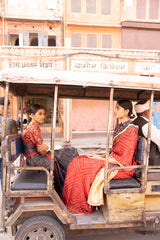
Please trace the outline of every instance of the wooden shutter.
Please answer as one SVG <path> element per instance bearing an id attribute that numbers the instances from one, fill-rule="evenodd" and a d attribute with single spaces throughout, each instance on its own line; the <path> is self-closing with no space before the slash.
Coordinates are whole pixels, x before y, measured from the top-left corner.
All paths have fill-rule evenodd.
<path id="1" fill-rule="evenodd" d="M 111 35 L 102 35 L 102 48 L 111 48 Z"/>
<path id="2" fill-rule="evenodd" d="M 81 47 L 81 34 L 71 34 L 71 47 Z"/>
<path id="3" fill-rule="evenodd" d="M 43 40 L 42 45 L 46 47 L 48 46 L 48 35 L 46 34 L 43 35 Z"/>
<path id="4" fill-rule="evenodd" d="M 24 46 L 29 46 L 29 32 L 25 31 L 24 32 Z"/>
<path id="5" fill-rule="evenodd" d="M 156 19 L 154 20 L 158 19 L 159 15 L 159 0 L 150 0 L 149 16 L 150 19 Z"/>
<path id="6" fill-rule="evenodd" d="M 136 7 L 137 14 L 137 18 L 141 19 L 145 19 L 146 15 L 146 0 L 137 0 L 137 9 Z"/>
<path id="7" fill-rule="evenodd" d="M 86 12 L 89 14 L 96 14 L 96 0 L 86 0 Z"/>
<path id="8" fill-rule="evenodd" d="M 10 34 L 8 32 L 7 37 L 7 45 L 10 46 Z"/>
<path id="9" fill-rule="evenodd" d="M 75 13 L 73 12 L 80 13 L 81 11 L 81 0 L 71 0 L 71 12 L 72 12 Z"/>
<path id="10" fill-rule="evenodd" d="M 112 14 L 111 13 L 111 0 L 101 0 L 101 14 L 108 15 Z"/>
<path id="11" fill-rule="evenodd" d="M 38 32 L 38 46 L 43 46 L 43 33 L 42 32 Z"/>
<path id="12" fill-rule="evenodd" d="M 23 38 L 23 33 L 19 33 L 19 46 L 23 46 L 23 41 L 24 43 Z"/>
<path id="13" fill-rule="evenodd" d="M 87 47 L 90 48 L 97 48 L 97 36 L 93 34 L 88 34 L 87 37 Z"/>

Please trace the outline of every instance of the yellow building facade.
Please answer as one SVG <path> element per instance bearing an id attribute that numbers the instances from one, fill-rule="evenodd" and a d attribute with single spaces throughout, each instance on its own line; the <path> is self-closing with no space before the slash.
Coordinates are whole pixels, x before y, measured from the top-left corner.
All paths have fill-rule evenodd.
<path id="1" fill-rule="evenodd" d="M 160 13 L 160 0 L 81 0 L 77 1 L 73 0 L 2 0 L 0 2 L 0 45 L 5 46 L 1 48 L 0 56 L 2 60 L 0 68 L 8 67 L 23 68 L 51 68 L 59 71 L 63 70 L 80 71 L 92 71 L 130 75 L 130 74 L 155 76 L 159 75 L 159 53 L 160 47 L 159 43 Z M 107 110 L 107 103 L 105 100 L 95 101 L 94 105 L 88 100 L 85 101 L 72 99 L 68 100 L 60 101 L 58 110 L 59 124 L 57 131 L 63 132 L 65 139 L 69 128 L 69 137 L 72 137 L 72 132 L 102 132 L 107 130 L 106 122 Z M 10 96 L 11 100 L 10 116 L 16 118 L 18 114 L 19 106 L 18 100 L 14 97 Z M 44 105 L 47 109 L 47 115 L 49 120 L 52 113 L 50 99 L 47 100 L 31 99 L 31 103 L 39 103 Z M 106 112 L 102 112 L 104 105 L 106 105 Z M 1 89 L 0 95 L 4 95 L 4 90 Z M 30 100 L 25 99 L 24 105 Z M 55 65 L 55 58 L 59 57 Z M 67 121 L 69 113 L 69 125 Z M 83 116 L 83 121 L 80 117 Z M 99 121 L 96 117 L 99 116 Z"/>

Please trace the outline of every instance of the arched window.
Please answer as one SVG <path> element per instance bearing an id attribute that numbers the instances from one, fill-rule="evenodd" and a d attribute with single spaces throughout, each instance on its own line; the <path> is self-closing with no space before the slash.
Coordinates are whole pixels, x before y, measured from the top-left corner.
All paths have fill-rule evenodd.
<path id="1" fill-rule="evenodd" d="M 31 41 L 30 46 L 38 46 L 38 38 L 33 38 Z"/>
<path id="2" fill-rule="evenodd" d="M 15 41 L 15 46 L 19 46 L 19 39 L 18 37 Z"/>
<path id="3" fill-rule="evenodd" d="M 48 38 L 48 46 L 56 46 L 56 39 L 54 38 Z"/>

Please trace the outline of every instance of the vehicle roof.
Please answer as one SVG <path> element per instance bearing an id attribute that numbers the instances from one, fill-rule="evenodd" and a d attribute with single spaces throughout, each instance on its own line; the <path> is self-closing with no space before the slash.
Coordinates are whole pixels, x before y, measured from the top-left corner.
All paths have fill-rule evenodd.
<path id="1" fill-rule="evenodd" d="M 60 87 L 58 93 L 59 97 L 78 98 L 91 98 L 108 99 L 110 94 L 110 88 L 114 87 L 115 91 L 114 96 L 115 99 L 125 98 L 133 100 L 144 99 L 148 99 L 150 96 L 150 91 L 155 89 L 155 101 L 160 101 L 160 77 L 155 77 L 132 75 L 113 74 L 93 72 L 60 71 L 56 71 L 47 69 L 36 69 L 4 68 L 1 72 L 1 77 L 0 82 L 1 86 L 5 87 L 5 82 L 8 82 L 10 87 L 10 92 L 16 96 L 41 97 L 52 97 L 54 94 L 54 86 L 57 85 Z"/>

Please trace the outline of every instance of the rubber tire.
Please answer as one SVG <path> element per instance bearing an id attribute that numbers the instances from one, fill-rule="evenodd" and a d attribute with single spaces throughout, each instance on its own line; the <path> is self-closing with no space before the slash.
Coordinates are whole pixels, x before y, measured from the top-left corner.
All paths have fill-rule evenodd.
<path id="1" fill-rule="evenodd" d="M 12 119 L 8 119 L 6 123 L 6 136 L 16 134 L 18 134 L 18 127 L 16 121 Z"/>
<path id="2" fill-rule="evenodd" d="M 46 233 L 50 235 L 47 239 L 56 240 L 65 240 L 65 236 L 64 231 L 60 224 L 54 219 L 48 216 L 44 215 L 39 215 L 32 217 L 25 221 L 21 226 L 17 232 L 15 239 L 16 240 L 24 240 L 37 239 L 36 237 L 42 237 L 38 239 L 43 239 L 44 234 L 46 234 Z M 33 238 L 30 237 L 29 234 L 32 234 L 33 232 Z M 40 233 L 38 235 L 38 231 L 39 229 Z M 34 236 L 35 235 L 36 233 L 36 236 Z"/>

